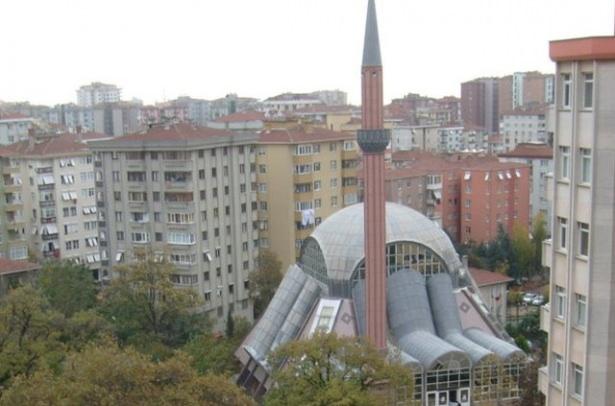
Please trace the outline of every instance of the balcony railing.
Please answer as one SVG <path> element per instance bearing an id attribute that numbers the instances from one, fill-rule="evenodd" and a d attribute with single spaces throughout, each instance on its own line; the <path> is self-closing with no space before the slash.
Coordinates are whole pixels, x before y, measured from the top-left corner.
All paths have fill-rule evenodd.
<path id="1" fill-rule="evenodd" d="M 550 312 L 550 304 L 548 303 L 540 307 L 540 329 L 548 334 L 549 334 L 550 328 L 550 319 L 551 321 Z"/>

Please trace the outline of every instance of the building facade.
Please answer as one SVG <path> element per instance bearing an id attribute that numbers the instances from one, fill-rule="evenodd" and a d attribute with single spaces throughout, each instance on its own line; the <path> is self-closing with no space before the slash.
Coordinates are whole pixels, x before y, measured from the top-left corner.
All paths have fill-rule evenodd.
<path id="1" fill-rule="evenodd" d="M 518 144 L 527 143 L 544 143 L 548 142 L 546 116 L 544 107 L 533 107 L 535 108 L 524 109 L 520 108 L 516 110 L 507 112 L 502 115 L 500 121 L 500 134 L 503 138 L 503 146 L 506 151 L 511 151 L 515 149 Z"/>
<path id="2" fill-rule="evenodd" d="M 480 129 L 492 133 L 497 133 L 499 126 L 499 80 L 496 78 L 483 78 L 461 83 L 461 117 L 464 127 Z"/>
<path id="3" fill-rule="evenodd" d="M 554 177 L 552 227 L 552 240 L 546 242 L 544 261 L 551 271 L 550 304 L 542 307 L 541 326 L 548 334 L 548 365 L 541 369 L 539 375 L 539 388 L 546 395 L 547 405 L 610 405 L 615 395 L 615 368 L 611 351 L 615 343 L 612 320 L 615 316 L 613 246 L 615 239 L 615 219 L 613 213 L 615 190 L 613 182 L 615 155 L 613 136 L 615 129 L 615 96 L 611 90 L 615 83 L 615 36 L 554 41 L 550 43 L 550 57 L 556 64 L 556 107 L 554 127 Z"/>
<path id="4" fill-rule="evenodd" d="M 77 104 L 82 107 L 92 107 L 101 103 L 110 103 L 119 102 L 121 98 L 121 89 L 115 85 L 98 82 L 94 82 L 90 84 L 82 86 L 77 90 Z"/>
<path id="5" fill-rule="evenodd" d="M 94 143 L 92 148 L 97 158 L 96 167 L 99 228 L 103 274 L 112 277 L 113 266 L 137 260 L 149 255 L 164 258 L 177 268 L 172 280 L 179 288 L 193 288 L 203 299 L 203 309 L 214 323 L 215 329 L 222 329 L 228 313 L 251 320 L 253 316 L 249 292 L 248 274 L 255 268 L 258 240 L 257 220 L 255 135 L 246 133 L 238 135 L 230 132 L 193 126 L 188 123 L 150 128 L 146 133 L 134 134 Z"/>
<path id="6" fill-rule="evenodd" d="M 532 220 L 540 214 L 547 224 L 547 230 L 551 230 L 551 203 L 547 197 L 548 174 L 553 172 L 553 149 L 549 144 L 533 143 L 518 144 L 514 150 L 499 155 L 500 162 L 514 162 L 526 164 L 530 166 L 530 214 Z"/>
<path id="7" fill-rule="evenodd" d="M 29 130 L 34 126 L 34 120 L 31 118 L 23 116 L 20 114 L 0 114 L 0 145 L 7 145 L 24 140 L 28 139 Z"/>
<path id="8" fill-rule="evenodd" d="M 258 215 L 261 247 L 270 249 L 278 255 L 283 264 L 283 269 L 296 262 L 303 241 L 321 221 L 341 208 L 359 202 L 358 173 L 360 158 L 354 135 L 317 128 L 298 128 L 294 130 L 266 130 L 260 133 L 257 151 L 257 189 L 259 204 Z"/>
<path id="9" fill-rule="evenodd" d="M 65 134 L 42 139 L 25 141 L 0 149 L 0 159 L 2 163 L 2 227 L 2 241 L 0 249 L 4 257 L 14 260 L 56 258 L 69 260 L 86 265 L 93 271 L 93 277 L 98 280 L 100 264 L 99 242 L 93 158 L 85 141 L 101 138 L 101 134 Z"/>

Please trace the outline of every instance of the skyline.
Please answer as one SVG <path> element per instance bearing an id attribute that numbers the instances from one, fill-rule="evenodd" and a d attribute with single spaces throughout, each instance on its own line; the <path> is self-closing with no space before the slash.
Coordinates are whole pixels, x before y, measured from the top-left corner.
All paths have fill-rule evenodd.
<path id="1" fill-rule="evenodd" d="M 35 31 L 24 33 L 23 19 L 9 19 L 0 26 L 0 35 L 13 40 L 0 72 L 0 101 L 29 101 L 35 104 L 51 104 L 75 102 L 77 87 L 95 81 L 113 83 L 123 88 L 123 99 L 139 98 L 148 103 L 189 95 L 196 98 L 213 99 L 232 93 L 261 99 L 285 92 L 304 92 L 322 89 L 339 89 L 347 92 L 351 103 L 358 104 L 360 98 L 356 83 L 360 83 L 360 72 L 356 67 L 361 58 L 361 45 L 354 40 L 361 37 L 365 18 L 365 1 L 339 0 L 333 4 L 324 0 L 302 1 L 264 0 L 257 2 L 233 0 L 218 3 L 180 0 L 172 8 L 136 1 L 125 5 L 118 0 L 83 3 L 73 0 L 54 1 L 27 0 L 4 5 L 7 15 L 29 15 L 27 27 L 36 27 Z M 553 72 L 554 66 L 548 56 L 548 41 L 573 37 L 613 34 L 613 0 L 592 0 L 580 6 L 573 0 L 501 1 L 496 5 L 486 0 L 423 2 L 388 0 L 378 3 L 383 59 L 385 66 L 385 102 L 412 92 L 438 97 L 459 94 L 459 83 L 483 76 L 500 76 L 518 71 L 538 70 L 547 73 Z M 96 13 L 98 24 L 92 24 L 91 13 Z M 513 33 L 519 27 L 527 27 L 526 31 Z M 79 57 L 71 58 L 72 49 Z"/>

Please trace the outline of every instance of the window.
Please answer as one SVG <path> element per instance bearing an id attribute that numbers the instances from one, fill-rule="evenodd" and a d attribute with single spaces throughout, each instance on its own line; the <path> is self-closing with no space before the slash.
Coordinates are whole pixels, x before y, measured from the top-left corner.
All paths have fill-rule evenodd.
<path id="1" fill-rule="evenodd" d="M 145 172 L 128 172 L 127 175 L 127 180 L 130 182 L 145 182 Z"/>
<path id="2" fill-rule="evenodd" d="M 584 257 L 588 257 L 589 247 L 589 224 L 585 223 L 578 222 L 577 225 L 579 238 L 578 242 L 579 246 L 579 255 Z"/>
<path id="3" fill-rule="evenodd" d="M 266 169 L 266 165 L 262 164 L 260 165 L 259 166 L 259 173 L 261 174 L 265 174 L 267 172 Z"/>
<path id="4" fill-rule="evenodd" d="M 154 181 L 154 182 L 159 180 L 159 172 L 157 171 L 152 171 L 151 174 L 151 180 Z"/>
<path id="5" fill-rule="evenodd" d="M 66 235 L 76 233 L 79 231 L 79 227 L 78 223 L 72 223 L 70 224 L 65 224 L 64 227 L 64 234 Z"/>
<path id="6" fill-rule="evenodd" d="M 564 287 L 556 286 L 555 292 L 556 294 L 556 317 L 562 319 L 565 317 L 566 301 L 566 295 Z"/>
<path id="7" fill-rule="evenodd" d="M 592 176 L 591 157 L 591 149 L 582 148 L 580 149 L 581 161 L 581 182 L 585 184 L 590 184 Z"/>
<path id="8" fill-rule="evenodd" d="M 572 89 L 571 76 L 570 74 L 562 74 L 561 78 L 562 82 L 562 92 L 563 90 L 562 99 L 562 107 L 565 108 L 570 108 L 571 104 L 571 99 L 572 95 L 571 93 Z"/>
<path id="9" fill-rule="evenodd" d="M 583 73 L 583 107 L 590 110 L 593 106 L 593 86 L 594 82 L 593 73 Z"/>
<path id="10" fill-rule="evenodd" d="M 337 149 L 337 143 L 333 142 L 329 144 L 329 150 L 332 151 L 336 151 Z"/>
<path id="11" fill-rule="evenodd" d="M 303 174 L 307 174 L 312 172 L 313 166 L 309 164 L 306 164 L 302 165 L 295 165 L 294 172 L 296 174 L 302 175 Z"/>
<path id="12" fill-rule="evenodd" d="M 334 189 L 335 188 L 337 188 L 337 183 L 338 185 L 337 178 L 333 178 L 331 179 L 330 180 L 330 187 Z"/>
<path id="13" fill-rule="evenodd" d="M 139 243 L 146 243 L 150 242 L 150 237 L 148 232 L 134 232 L 132 233 L 131 234 L 131 238 L 132 242 Z"/>
<path id="14" fill-rule="evenodd" d="M 353 141 L 344 141 L 343 151 L 351 151 L 355 150 L 355 142 Z"/>
<path id="15" fill-rule="evenodd" d="M 323 331 L 328 332 L 332 319 L 333 315 L 335 311 L 335 306 L 324 306 L 321 310 L 317 323 L 316 330 L 319 331 Z"/>
<path id="16" fill-rule="evenodd" d="M 309 145 L 297 145 L 295 148 L 295 155 L 311 155 L 313 151 L 313 147 L 310 143 Z"/>
<path id="17" fill-rule="evenodd" d="M 332 170 L 336 170 L 337 168 L 337 161 L 335 160 L 331 160 L 330 163 L 330 169 Z"/>
<path id="18" fill-rule="evenodd" d="M 572 373 L 571 380 L 572 378 L 571 389 L 571 393 L 576 396 L 582 398 L 583 394 L 583 368 L 575 363 L 571 363 L 572 369 Z"/>
<path id="19" fill-rule="evenodd" d="M 142 202 L 147 201 L 147 194 L 144 192 L 128 192 L 128 199 L 129 201 L 138 202 Z"/>
<path id="20" fill-rule="evenodd" d="M 114 182 L 119 182 L 120 180 L 120 175 L 119 171 L 113 171 L 112 174 L 112 178 Z"/>
<path id="21" fill-rule="evenodd" d="M 124 239 L 124 232 L 122 231 L 118 231 L 116 232 L 117 240 L 119 241 L 123 241 Z"/>
<path id="22" fill-rule="evenodd" d="M 315 181 L 314 182 L 314 191 L 319 191 L 321 188 L 321 181 L 319 180 Z"/>
<path id="23" fill-rule="evenodd" d="M 168 243 L 172 244 L 183 245 L 191 245 L 195 243 L 195 239 L 194 234 L 189 233 L 175 232 L 169 232 L 168 235 Z"/>
<path id="24" fill-rule="evenodd" d="M 332 198 L 331 196 L 331 207 L 337 207 L 338 203 L 338 201 L 337 196 L 333 196 Z"/>
<path id="25" fill-rule="evenodd" d="M 552 378 L 553 382 L 560 385 L 562 384 L 563 370 L 563 361 L 562 356 L 556 353 L 552 353 L 552 363 L 551 367 L 552 371 Z"/>
<path id="26" fill-rule="evenodd" d="M 265 183 L 259 183 L 258 186 L 258 191 L 262 193 L 268 192 L 267 191 L 267 184 Z"/>
<path id="27" fill-rule="evenodd" d="M 586 323 L 586 296 L 578 294 L 575 294 L 575 325 L 579 327 L 585 327 Z"/>
<path id="28" fill-rule="evenodd" d="M 313 171 L 316 172 L 320 171 L 320 162 L 315 162 L 313 165 Z"/>
<path id="29" fill-rule="evenodd" d="M 192 224 L 194 221 L 194 213 L 167 213 L 167 221 L 168 223 L 177 224 Z"/>
<path id="30" fill-rule="evenodd" d="M 567 246 L 567 219 L 559 217 L 558 216 L 559 238 L 559 248 L 565 250 Z"/>
<path id="31" fill-rule="evenodd" d="M 559 146 L 560 156 L 560 179 L 569 179 L 570 175 L 570 166 L 569 162 L 570 156 L 570 148 L 566 146 Z"/>

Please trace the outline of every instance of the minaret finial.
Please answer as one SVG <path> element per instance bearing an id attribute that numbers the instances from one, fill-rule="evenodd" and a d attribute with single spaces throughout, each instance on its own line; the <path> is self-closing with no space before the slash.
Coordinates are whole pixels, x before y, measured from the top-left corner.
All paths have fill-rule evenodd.
<path id="1" fill-rule="evenodd" d="M 364 44 L 363 61 L 362 66 L 382 66 L 381 58 L 379 36 L 375 0 L 369 0 L 366 24 Z"/>

